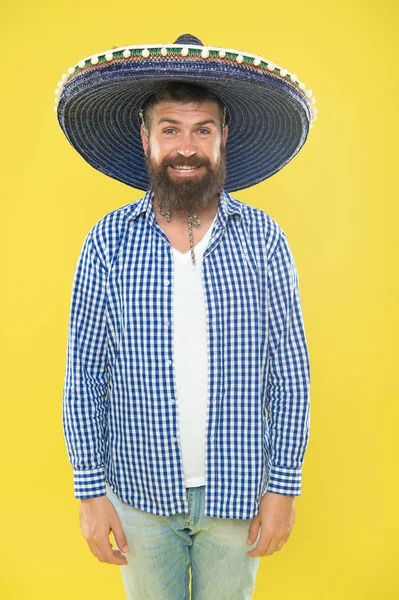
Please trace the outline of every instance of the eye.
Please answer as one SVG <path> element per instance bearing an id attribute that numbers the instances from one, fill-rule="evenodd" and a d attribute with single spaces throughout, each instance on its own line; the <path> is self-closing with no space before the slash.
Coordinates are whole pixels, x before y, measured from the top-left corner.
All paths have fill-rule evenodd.
<path id="1" fill-rule="evenodd" d="M 198 131 L 201 135 L 205 135 L 210 133 L 211 132 L 207 129 L 205 128 L 201 128 Z"/>
<path id="2" fill-rule="evenodd" d="M 163 133 L 167 134 L 174 133 L 176 130 L 173 128 L 168 128 L 164 130 Z"/>

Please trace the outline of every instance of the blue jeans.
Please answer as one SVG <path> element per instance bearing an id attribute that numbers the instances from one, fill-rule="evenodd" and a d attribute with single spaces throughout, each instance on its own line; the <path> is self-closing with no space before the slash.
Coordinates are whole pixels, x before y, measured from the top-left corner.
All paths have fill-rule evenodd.
<path id="1" fill-rule="evenodd" d="M 128 542 L 129 552 L 125 554 L 129 564 L 120 567 L 123 582 L 128 600 L 190 600 L 189 585 L 191 577 L 192 600 L 250 600 L 253 594 L 260 557 L 249 557 L 246 553 L 255 547 L 258 539 L 251 545 L 246 545 L 251 520 L 209 517 L 204 515 L 205 486 L 187 488 L 187 493 L 189 512 L 166 516 L 155 515 L 136 508 L 120 500 L 107 483 L 106 488 L 107 496 L 114 506 L 120 520 Z"/>

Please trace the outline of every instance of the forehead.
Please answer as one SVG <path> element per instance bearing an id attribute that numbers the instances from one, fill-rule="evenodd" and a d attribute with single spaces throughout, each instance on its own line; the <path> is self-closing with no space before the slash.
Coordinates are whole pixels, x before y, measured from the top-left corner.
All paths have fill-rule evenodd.
<path id="1" fill-rule="evenodd" d="M 169 118 L 173 120 L 187 123 L 191 122 L 195 123 L 209 118 L 217 123 L 219 122 L 219 108 L 217 103 L 206 100 L 202 101 L 192 101 L 186 102 L 176 101 L 162 100 L 153 106 L 151 111 L 153 120 L 155 123 L 161 120 Z"/>

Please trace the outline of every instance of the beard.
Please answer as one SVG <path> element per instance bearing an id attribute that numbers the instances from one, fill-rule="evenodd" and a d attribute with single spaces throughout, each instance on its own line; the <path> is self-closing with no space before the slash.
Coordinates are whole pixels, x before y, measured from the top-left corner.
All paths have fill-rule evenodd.
<path id="1" fill-rule="evenodd" d="M 166 156 L 158 166 L 152 159 L 150 146 L 145 160 L 151 188 L 157 199 L 171 209 L 171 215 L 175 211 L 193 214 L 206 208 L 210 200 L 220 194 L 226 178 L 226 166 L 225 147 L 221 142 L 219 160 L 213 166 L 208 158 L 195 155 L 186 158 L 178 154 L 174 157 Z M 173 178 L 169 171 L 169 166 L 204 167 L 201 172 L 189 177 Z"/>

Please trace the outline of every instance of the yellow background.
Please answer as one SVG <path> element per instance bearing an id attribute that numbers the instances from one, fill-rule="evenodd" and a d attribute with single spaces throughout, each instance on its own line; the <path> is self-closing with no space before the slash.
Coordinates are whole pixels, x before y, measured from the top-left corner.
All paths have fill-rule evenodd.
<path id="1" fill-rule="evenodd" d="M 303 470 L 303 491 L 296 501 L 296 521 L 290 539 L 280 552 L 261 559 L 254 598 L 279 600 L 392 600 L 399 597 L 397 496 L 398 490 L 398 252 L 397 83 L 399 75 L 395 39 L 398 30 L 397 5 L 393 2 L 296 2 L 149 2 L 30 2 L 26 1 L 2 2 L 1 113 L 2 216 L 1 221 L 1 390 L 1 504 L 0 597 L 7 599 L 124 599 L 119 567 L 101 563 L 91 554 L 79 528 L 79 501 L 74 499 L 72 476 L 62 433 L 61 412 L 70 295 L 75 262 L 88 229 L 105 214 L 138 198 L 143 194 L 101 174 L 87 164 L 69 144 L 60 129 L 54 111 L 54 91 L 63 73 L 83 57 L 124 44 L 171 43 L 182 33 L 192 33 L 207 43 L 257 53 L 296 73 L 315 94 L 318 118 L 303 149 L 283 170 L 257 186 L 233 195 L 268 212 L 286 231 L 297 265 L 311 364 L 311 433 Z"/>

